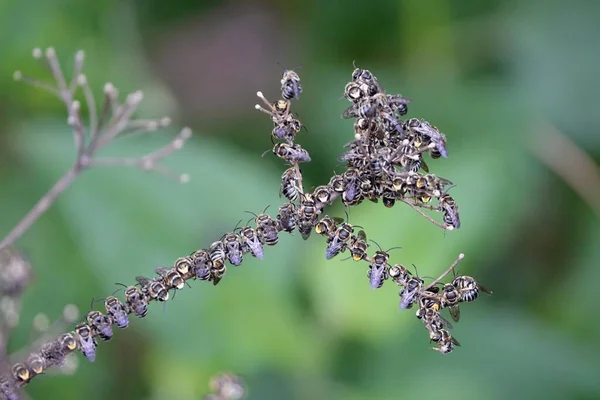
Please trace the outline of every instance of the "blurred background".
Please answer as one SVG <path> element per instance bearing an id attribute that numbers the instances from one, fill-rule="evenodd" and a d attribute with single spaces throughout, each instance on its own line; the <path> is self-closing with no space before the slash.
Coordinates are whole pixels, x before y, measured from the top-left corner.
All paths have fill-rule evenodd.
<path id="1" fill-rule="evenodd" d="M 452 333 L 463 345 L 447 357 L 431 351 L 427 333 L 412 311 L 398 311 L 397 287 L 388 281 L 380 291 L 370 290 L 365 265 L 336 258 L 326 263 L 322 238 L 282 235 L 278 246 L 267 248 L 264 262 L 248 257 L 217 286 L 195 282 L 165 306 L 154 303 L 147 318 L 133 320 L 129 329 L 116 332 L 110 343 L 100 343 L 94 365 L 76 355 L 77 368 L 67 375 L 37 377 L 26 389 L 31 399 L 199 399 L 209 391 L 208 378 L 224 370 L 238 374 L 248 385 L 248 399 L 525 399 L 600 399 L 600 320 L 594 307 L 600 275 L 600 160 L 599 1 L 517 0 L 464 1 L 436 0 L 253 1 L 1 0 L 0 13 L 0 237 L 4 236 L 72 164 L 75 154 L 63 104 L 51 96 L 11 79 L 15 70 L 50 81 L 50 74 L 31 57 L 32 48 L 54 46 L 67 72 L 78 49 L 86 50 L 85 71 L 99 102 L 102 86 L 109 80 L 124 93 L 141 88 L 145 95 L 138 117 L 173 117 L 173 129 L 115 141 L 105 154 L 142 155 L 168 142 L 181 126 L 190 126 L 195 134 L 182 150 L 164 161 L 171 169 L 191 174 L 191 182 L 183 186 L 161 176 L 119 167 L 87 171 L 17 243 L 34 267 L 34 278 L 24 295 L 19 324 L 9 338 L 10 353 L 31 345 L 33 316 L 43 312 L 51 321 L 59 319 L 66 303 L 88 312 L 90 301 L 116 291 L 116 282 L 127 283 L 217 239 L 251 211 L 274 210 L 282 203 L 278 194 L 283 162 L 269 153 L 271 121 L 253 109 L 258 89 L 271 99 L 278 97 L 282 66 L 299 71 L 304 92 L 293 107 L 307 129 L 296 138 L 314 159 L 303 168 L 305 184 L 311 187 L 326 183 L 334 170 L 343 170 L 337 160 L 344 144 L 352 139 L 352 121 L 339 117 L 348 104 L 341 97 L 354 63 L 375 73 L 388 93 L 400 93 L 412 99 L 408 116 L 426 118 L 447 135 L 450 158 L 428 161 L 431 171 L 457 183 L 452 192 L 460 207 L 462 229 L 445 233 L 401 203 L 390 209 L 368 202 L 350 210 L 351 222 L 362 226 L 384 248 L 402 246 L 391 253 L 393 263 L 416 264 L 421 275 L 437 277 L 462 251 L 466 255 L 459 272 L 473 276 L 495 293 L 461 307 L 462 317 Z M 328 213 L 345 216 L 339 203 Z"/>

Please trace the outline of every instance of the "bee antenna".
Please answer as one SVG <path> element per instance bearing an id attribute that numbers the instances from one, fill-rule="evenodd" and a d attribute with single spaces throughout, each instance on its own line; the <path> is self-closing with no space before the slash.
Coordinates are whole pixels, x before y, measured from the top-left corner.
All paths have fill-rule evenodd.
<path id="1" fill-rule="evenodd" d="M 402 247 L 398 246 L 390 248 L 385 252 L 389 253 L 391 250 L 398 249 L 402 249 Z"/>
<path id="2" fill-rule="evenodd" d="M 92 305 L 97 302 L 99 301 L 103 301 L 107 299 L 105 298 L 101 298 L 93 300 L 92 301 Z"/>
<path id="3" fill-rule="evenodd" d="M 349 218 L 349 214 L 348 207 L 345 207 L 345 211 L 344 209 L 346 217 L 346 222 L 348 222 Z"/>
<path id="4" fill-rule="evenodd" d="M 95 304 L 95 300 L 93 297 L 90 304 L 90 310 L 94 309 L 93 308 L 94 302 Z"/>
<path id="5" fill-rule="evenodd" d="M 375 241 L 371 239 L 368 241 L 370 241 L 376 244 L 380 251 L 382 251 L 382 249 L 380 245 Z"/>
<path id="6" fill-rule="evenodd" d="M 128 286 L 122 283 L 117 282 L 114 284 L 121 286 L 125 288 L 129 287 Z M 119 290 L 118 288 L 117 292 Z"/>
<path id="7" fill-rule="evenodd" d="M 241 223 L 243 219 L 240 219 L 236 225 L 233 231 L 234 232 L 239 228 L 239 224 Z"/>
<path id="8" fill-rule="evenodd" d="M 264 155 L 272 151 L 272 149 L 269 149 L 262 153 L 261 157 L 262 157 L 266 156 Z M 272 141 L 272 138 L 271 139 Z"/>
<path id="9" fill-rule="evenodd" d="M 265 209 L 263 210 L 262 214 L 264 214 L 270 206 L 271 205 L 267 205 Z"/>
<path id="10" fill-rule="evenodd" d="M 359 228 L 363 229 L 365 228 L 359 225 L 353 225 L 354 228 Z"/>
<path id="11" fill-rule="evenodd" d="M 416 276 L 418 277 L 419 276 L 417 268 L 418 267 L 414 264 L 411 265 L 414 267 Z"/>
<path id="12" fill-rule="evenodd" d="M 117 292 L 121 290 L 122 289 L 118 289 L 116 290 L 112 293 L 113 297 Z M 124 284 L 123 286 L 125 286 Z"/>
<path id="13" fill-rule="evenodd" d="M 250 211 L 243 211 L 245 212 L 252 215 L 257 218 L 259 216 L 254 213 Z"/>
<path id="14" fill-rule="evenodd" d="M 278 63 L 276 64 L 283 68 L 284 72 L 285 71 L 289 70 L 280 62 L 279 61 L 275 62 Z"/>
<path id="15" fill-rule="evenodd" d="M 353 60 L 352 64 L 355 69 L 357 68 L 356 63 L 355 65 L 355 60 Z"/>

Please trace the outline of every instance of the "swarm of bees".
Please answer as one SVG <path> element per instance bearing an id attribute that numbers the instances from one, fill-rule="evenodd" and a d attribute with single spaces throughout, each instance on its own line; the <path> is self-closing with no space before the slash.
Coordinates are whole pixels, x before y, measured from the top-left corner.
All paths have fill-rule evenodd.
<path id="1" fill-rule="evenodd" d="M 280 194 L 287 202 L 280 206 L 275 218 L 264 212 L 253 215 L 253 222 L 225 234 L 209 246 L 177 259 L 171 267 L 156 267 L 154 277 L 137 276 L 135 285 L 123 286 L 124 302 L 113 295 L 103 299 L 105 311 L 90 311 L 74 330 L 60 336 L 31 352 L 26 360 L 13 365 L 11 372 L 0 376 L 0 395 L 10 398 L 13 389 L 21 387 L 52 366 L 63 363 L 67 354 L 79 350 L 90 362 L 95 360 L 98 340 L 107 341 L 113 337 L 113 326 L 127 328 L 131 314 L 142 319 L 147 315 L 149 302 L 165 302 L 171 299 L 192 280 L 208 281 L 217 286 L 226 274 L 228 265 L 236 267 L 242 264 L 245 255 L 263 260 L 265 246 L 277 245 L 280 232 L 293 233 L 296 229 L 306 241 L 313 231 L 326 239 L 325 258 L 330 259 L 347 252 L 352 260 L 367 262 L 367 279 L 372 290 L 381 288 L 386 280 L 393 280 L 399 287 L 399 308 L 404 309 L 417 308 L 416 315 L 423 322 L 439 353 L 450 353 L 459 343 L 449 332 L 452 326 L 439 312 L 447 308 L 453 320 L 457 322 L 460 316 L 459 304 L 475 301 L 480 292 L 492 294 L 472 277 L 454 274 L 455 264 L 439 278 L 429 284 L 400 264 L 391 264 L 388 252 L 380 248 L 369 257 L 369 245 L 365 231 L 343 219 L 323 215 L 323 209 L 339 199 L 347 207 L 358 205 L 365 199 L 392 207 L 398 202 L 403 202 L 420 212 L 445 231 L 460 228 L 458 205 L 448 192 L 452 182 L 431 173 L 423 157 L 426 152 L 433 159 L 448 156 L 445 135 L 427 121 L 414 118 L 403 120 L 410 100 L 398 94 L 386 94 L 371 71 L 355 68 L 351 81 L 345 86 L 344 97 L 353 104 L 343 112 L 342 118 L 354 118 L 354 138 L 340 158 L 345 164 L 345 171 L 332 176 L 327 184 L 305 192 L 299 164 L 310 161 L 309 152 L 293 141 L 303 125 L 291 113 L 291 101 L 298 99 L 302 91 L 298 74 L 293 71 L 285 71 L 281 81 L 281 99 L 270 103 L 261 92 L 256 93 L 265 106 L 256 104 L 255 108 L 268 115 L 273 123 L 271 139 L 274 143 L 273 153 L 290 164 L 282 175 Z M 441 224 L 424 213 L 419 208 L 441 212 Z M 450 272 L 454 273 L 453 281 L 445 284 L 439 282 Z"/>

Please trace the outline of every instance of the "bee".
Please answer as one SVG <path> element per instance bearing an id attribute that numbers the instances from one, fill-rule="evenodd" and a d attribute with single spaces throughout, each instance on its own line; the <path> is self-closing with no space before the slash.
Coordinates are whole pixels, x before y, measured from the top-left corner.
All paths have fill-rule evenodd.
<path id="1" fill-rule="evenodd" d="M 126 328 L 129 323 L 127 312 L 125 306 L 121 303 L 119 299 L 113 296 L 110 296 L 105 299 L 104 303 L 105 307 L 107 313 L 119 328 Z"/>
<path id="2" fill-rule="evenodd" d="M 427 138 L 432 145 L 432 149 L 443 157 L 448 157 L 448 153 L 446 147 L 446 139 L 445 135 L 438 130 L 438 128 L 432 125 L 428 122 L 422 119 L 412 118 L 404 122 L 406 127 L 412 131 L 422 135 Z"/>
<path id="3" fill-rule="evenodd" d="M 379 132 L 379 128 L 376 120 L 367 118 L 358 118 L 354 124 L 354 132 L 361 135 L 368 135 L 366 136 L 374 135 Z"/>
<path id="4" fill-rule="evenodd" d="M 75 329 L 76 334 L 79 341 L 79 347 L 84 356 L 91 362 L 95 362 L 97 342 L 95 338 L 92 333 L 92 328 L 88 325 L 84 323 L 80 323 Z"/>
<path id="5" fill-rule="evenodd" d="M 417 277 L 412 277 L 407 280 L 404 290 L 403 288 L 399 293 L 400 299 L 400 309 L 406 309 L 411 308 L 415 300 L 417 295 L 420 291 L 424 282 L 423 280 Z"/>
<path id="6" fill-rule="evenodd" d="M 29 355 L 25 363 L 30 371 L 31 372 L 36 375 L 42 374 L 47 367 L 47 364 L 45 359 L 42 355 L 37 352 L 34 352 Z"/>
<path id="7" fill-rule="evenodd" d="M 344 205 L 351 206 L 359 204 L 362 200 L 360 192 L 359 184 L 358 179 L 358 171 L 354 169 L 348 169 L 344 174 L 344 190 L 342 193 L 342 201 Z"/>
<path id="8" fill-rule="evenodd" d="M 233 233 L 228 233 L 223 236 L 221 240 L 224 246 L 226 256 L 229 262 L 234 266 L 238 266 L 242 263 L 243 259 L 243 253 L 241 239 L 237 234 Z"/>
<path id="9" fill-rule="evenodd" d="M 194 261 L 192 257 L 181 257 L 177 259 L 176 259 L 174 263 L 174 268 L 182 277 L 186 277 L 193 269 Z"/>
<path id="10" fill-rule="evenodd" d="M 20 363 L 17 363 L 13 365 L 12 370 L 12 374 L 15 380 L 20 383 L 27 383 L 32 377 L 32 373 L 31 375 L 30 371 L 24 364 Z"/>
<path id="11" fill-rule="evenodd" d="M 384 190 L 382 194 L 382 202 L 384 206 L 388 208 L 392 208 L 395 204 L 396 198 L 396 194 L 393 192 L 389 190 Z"/>
<path id="12" fill-rule="evenodd" d="M 406 98 L 399 94 L 386 94 L 386 102 L 392 111 L 402 116 L 407 113 L 407 106 L 411 101 L 410 99 Z"/>
<path id="13" fill-rule="evenodd" d="M 411 277 L 411 273 L 401 264 L 394 264 L 389 270 L 389 274 L 396 284 L 400 286 L 407 286 L 408 281 Z"/>
<path id="14" fill-rule="evenodd" d="M 440 330 L 430 331 L 430 339 L 438 344 L 438 348 L 431 348 L 434 350 L 438 351 L 443 354 L 447 354 L 453 351 L 455 346 L 460 346 L 460 343 L 454 338 L 451 335 L 446 329 L 438 329 Z"/>
<path id="15" fill-rule="evenodd" d="M 344 221 L 343 219 L 336 217 L 331 217 L 326 215 L 322 218 L 319 221 L 315 226 L 316 233 L 327 237 L 333 235 L 336 229 L 337 225 Z"/>
<path id="16" fill-rule="evenodd" d="M 330 181 L 328 185 L 334 192 L 338 193 L 342 193 L 345 189 L 345 181 L 343 176 L 335 174 L 331 177 Z"/>
<path id="17" fill-rule="evenodd" d="M 218 267 L 224 264 L 226 257 L 225 249 L 222 241 L 219 240 L 212 243 L 209 248 L 208 251 L 211 262 L 212 260 L 213 267 Z"/>
<path id="18" fill-rule="evenodd" d="M 357 103 L 364 98 L 365 94 L 361 89 L 359 84 L 355 82 L 350 82 L 345 86 L 344 91 L 344 97 L 348 100 L 355 104 Z"/>
<path id="19" fill-rule="evenodd" d="M 262 244 L 266 244 L 271 246 L 278 244 L 278 237 L 277 222 L 269 215 L 264 213 L 266 209 L 261 214 L 255 215 L 256 231 L 259 239 Z"/>
<path id="20" fill-rule="evenodd" d="M 163 267 L 156 267 L 155 272 L 162 278 L 162 282 L 165 286 L 167 290 L 174 288 L 181 290 L 185 285 L 185 281 L 179 273 L 175 268 L 170 269 Z"/>
<path id="21" fill-rule="evenodd" d="M 291 105 L 289 100 L 280 99 L 273 103 L 269 102 L 265 97 L 261 91 L 257 92 L 257 97 L 259 97 L 267 107 L 266 109 L 258 104 L 256 104 L 254 108 L 269 115 L 276 125 L 285 120 L 289 117 L 290 111 L 290 105 Z"/>
<path id="22" fill-rule="evenodd" d="M 106 341 L 111 339 L 113 334 L 112 327 L 112 321 L 109 316 L 105 315 L 98 311 L 92 310 L 87 314 L 86 318 L 88 325 L 92 328 L 94 337 L 96 334 L 102 339 Z"/>
<path id="23" fill-rule="evenodd" d="M 292 203 L 284 203 L 279 209 L 277 217 L 276 216 L 278 229 L 289 233 L 293 232 L 296 227 L 296 206 Z"/>
<path id="24" fill-rule="evenodd" d="M 209 278 L 213 283 L 214 287 L 215 286 L 221 281 L 223 277 L 226 272 L 226 267 L 224 263 L 216 264 L 213 263 L 213 266 L 210 272 L 210 278 Z"/>
<path id="25" fill-rule="evenodd" d="M 357 83 L 363 93 L 367 96 L 372 96 L 383 91 L 376 77 L 368 70 L 357 68 L 355 68 L 352 74 L 352 81 Z"/>
<path id="26" fill-rule="evenodd" d="M 77 349 L 79 344 L 72 333 L 64 333 L 66 334 L 62 334 L 59 338 L 58 341 L 62 350 L 66 352 L 67 351 L 73 351 Z"/>
<path id="27" fill-rule="evenodd" d="M 157 300 L 163 302 L 169 300 L 169 295 L 168 290 L 165 286 L 160 280 L 155 279 L 151 279 L 142 276 L 138 276 L 134 279 L 142 286 L 142 292 L 145 297 Z"/>
<path id="28" fill-rule="evenodd" d="M 477 299 L 478 295 L 480 291 L 489 295 L 493 294 L 493 292 L 485 288 L 481 285 L 475 281 L 475 279 L 469 276 L 456 276 L 452 282 L 452 285 L 457 288 L 460 293 L 460 301 L 465 302 L 471 302 Z"/>
<path id="29" fill-rule="evenodd" d="M 252 255 L 260 260 L 264 258 L 263 248 L 260 240 L 255 230 L 249 226 L 245 226 L 240 230 L 240 234 L 242 243 L 242 247 L 245 251 L 249 251 Z"/>
<path id="30" fill-rule="evenodd" d="M 213 264 L 208 251 L 201 249 L 191 254 L 191 259 L 193 260 L 193 264 L 196 277 L 201 280 L 209 280 L 211 275 Z"/>
<path id="31" fill-rule="evenodd" d="M 458 206 L 453 198 L 449 194 L 445 194 L 440 197 L 439 202 L 443 212 L 443 219 L 445 228 L 448 230 L 458 229 L 460 226 L 460 220 Z"/>
<path id="32" fill-rule="evenodd" d="M 126 287 L 125 294 L 126 304 L 127 308 L 137 316 L 141 318 L 145 317 L 148 311 L 148 306 L 146 298 L 143 293 L 142 290 L 134 286 Z"/>
<path id="33" fill-rule="evenodd" d="M 448 283 L 443 286 L 441 296 L 441 304 L 442 308 L 449 308 L 449 312 L 452 318 L 456 322 L 458 322 L 460 318 L 460 309 L 458 305 L 461 297 L 458 289 L 452 284 Z"/>
<path id="34" fill-rule="evenodd" d="M 368 276 L 372 289 L 380 288 L 383 284 L 384 280 L 388 279 L 389 275 L 389 267 L 388 263 L 389 257 L 389 253 L 378 249 L 375 253 L 370 264 L 367 276 Z"/>
<path id="35" fill-rule="evenodd" d="M 416 313 L 417 318 L 421 319 L 426 326 L 428 330 L 436 332 L 442 329 L 453 329 L 452 325 L 443 317 L 435 307 L 420 307 Z"/>
<path id="36" fill-rule="evenodd" d="M 299 193 L 299 179 L 296 168 L 292 167 L 283 172 L 282 177 L 281 176 L 282 184 L 281 183 L 280 197 L 282 194 L 290 201 L 294 201 L 298 199 Z"/>
<path id="37" fill-rule="evenodd" d="M 330 187 L 325 185 L 321 185 L 316 188 L 315 189 L 313 193 L 314 198 L 319 202 L 323 204 L 329 204 L 330 201 L 332 197 L 333 193 L 332 189 Z"/>
<path id="38" fill-rule="evenodd" d="M 345 251 L 347 247 L 349 241 L 354 231 L 354 227 L 350 224 L 345 222 L 341 224 L 329 238 L 325 253 L 325 258 L 330 259 L 334 257 L 340 253 Z"/>
<path id="39" fill-rule="evenodd" d="M 285 140 L 291 142 L 293 141 L 297 133 L 302 129 L 302 125 L 299 120 L 290 117 L 286 119 L 281 121 L 276 124 L 272 131 L 272 138 L 280 140 Z"/>
<path id="40" fill-rule="evenodd" d="M 368 98 L 363 100 L 356 104 L 354 104 L 347 108 L 342 114 L 342 119 L 359 118 L 363 118 L 367 119 L 374 118 L 379 110 L 381 106 L 376 102 L 372 101 L 372 99 Z"/>
<path id="41" fill-rule="evenodd" d="M 291 163 L 311 162 L 311 158 L 306 150 L 302 148 L 298 143 L 293 145 L 286 143 L 277 143 L 273 148 L 273 153 L 279 157 Z"/>
<path id="42" fill-rule="evenodd" d="M 298 211 L 298 218 L 297 223 L 299 232 L 304 240 L 308 239 L 312 231 L 314 222 L 319 212 L 316 207 L 316 203 L 310 194 L 305 194 L 303 199 L 300 204 Z"/>
<path id="43" fill-rule="evenodd" d="M 352 236 L 349 243 L 348 248 L 352 256 L 353 260 L 358 261 L 362 259 L 366 256 L 366 251 L 369 246 L 367 242 L 367 238 L 366 234 L 363 230 L 359 230 L 357 234 Z"/>
<path id="44" fill-rule="evenodd" d="M 282 96 L 285 100 L 298 99 L 302 91 L 302 87 L 300 84 L 300 79 L 297 73 L 291 70 L 286 70 L 283 74 L 281 81 Z"/>

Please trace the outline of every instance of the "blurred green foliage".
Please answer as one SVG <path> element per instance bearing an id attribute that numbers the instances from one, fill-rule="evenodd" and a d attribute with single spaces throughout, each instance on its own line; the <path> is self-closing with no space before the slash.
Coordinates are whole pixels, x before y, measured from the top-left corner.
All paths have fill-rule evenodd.
<path id="1" fill-rule="evenodd" d="M 461 251 L 467 255 L 459 268 L 494 290 L 494 295 L 464 306 L 462 319 L 453 332 L 463 346 L 447 357 L 430 351 L 426 333 L 411 311 L 398 312 L 396 289 L 389 283 L 375 293 L 368 288 L 365 267 L 338 259 L 325 262 L 323 241 L 283 235 L 278 246 L 267 249 L 264 262 L 248 257 L 240 268 L 231 268 L 219 287 L 197 283 L 163 307 L 154 304 L 149 314 L 99 348 L 97 362 L 89 365 L 81 356 L 74 376 L 39 377 L 26 389 L 32 398 L 197 399 L 208 391 L 209 377 L 223 370 L 239 373 L 249 386 L 249 399 L 358 399 L 385 398 L 504 399 L 508 398 L 589 399 L 600 398 L 600 323 L 593 308 L 597 283 L 600 279 L 600 233 L 598 218 L 570 186 L 534 157 L 528 146 L 541 121 L 554 125 L 596 160 L 600 157 L 597 22 L 600 3 L 593 1 L 562 2 L 557 0 L 430 1 L 352 0 L 323 2 L 109 1 L 104 2 L 5 0 L 0 2 L 0 236 L 11 228 L 70 165 L 74 152 L 63 106 L 48 95 L 10 80 L 16 68 L 36 77 L 44 73 L 30 56 L 32 47 L 55 46 L 65 66 L 80 47 L 88 54 L 86 72 L 95 89 L 110 80 L 124 92 L 141 87 L 147 96 L 140 114 L 146 117 L 172 115 L 195 130 L 195 139 L 165 163 L 192 176 L 191 183 L 181 186 L 162 177 L 126 169 L 97 169 L 85 173 L 18 243 L 34 264 L 36 279 L 25 296 L 20 325 L 12 334 L 10 346 L 13 351 L 29 344 L 32 317 L 41 311 L 57 319 L 65 303 L 75 303 L 85 312 L 91 300 L 114 292 L 115 282 L 132 283 L 133 279 L 213 241 L 252 211 L 277 208 L 281 162 L 260 154 L 269 148 L 270 124 L 264 116 L 252 114 L 252 95 L 257 89 L 274 98 L 279 86 L 278 60 L 288 67 L 299 65 L 305 94 L 295 106 L 308 130 L 298 138 L 314 159 L 304 170 L 308 186 L 322 185 L 339 165 L 336 157 L 351 138 L 351 122 L 339 119 L 346 102 L 338 100 L 352 70 L 352 61 L 373 71 L 389 92 L 400 92 L 413 100 L 408 115 L 426 118 L 448 135 L 450 158 L 430 161 L 431 170 L 458 184 L 451 192 L 460 205 L 462 229 L 445 234 L 402 204 L 389 211 L 379 204 L 364 204 L 351 210 L 350 218 L 385 248 L 402 246 L 392 252 L 392 261 L 417 265 L 421 275 L 438 276 Z M 173 131 L 114 142 L 111 154 L 142 154 L 167 142 Z M 234 43 L 259 43 L 264 52 L 237 64 L 224 42 L 228 38 Z M 222 118 L 195 112 L 217 100 L 220 92 L 234 93 Z M 186 71 L 185 85 L 215 85 L 190 94 L 177 87 L 179 66 Z M 250 29 L 236 18 L 246 15 L 261 16 Z M 248 88 L 231 85 L 236 74 L 246 77 Z M 193 72 L 208 65 L 220 73 L 208 76 Z M 343 209 L 338 205 L 330 213 L 343 216 Z M 253 82 L 270 82 L 262 88 Z"/>

